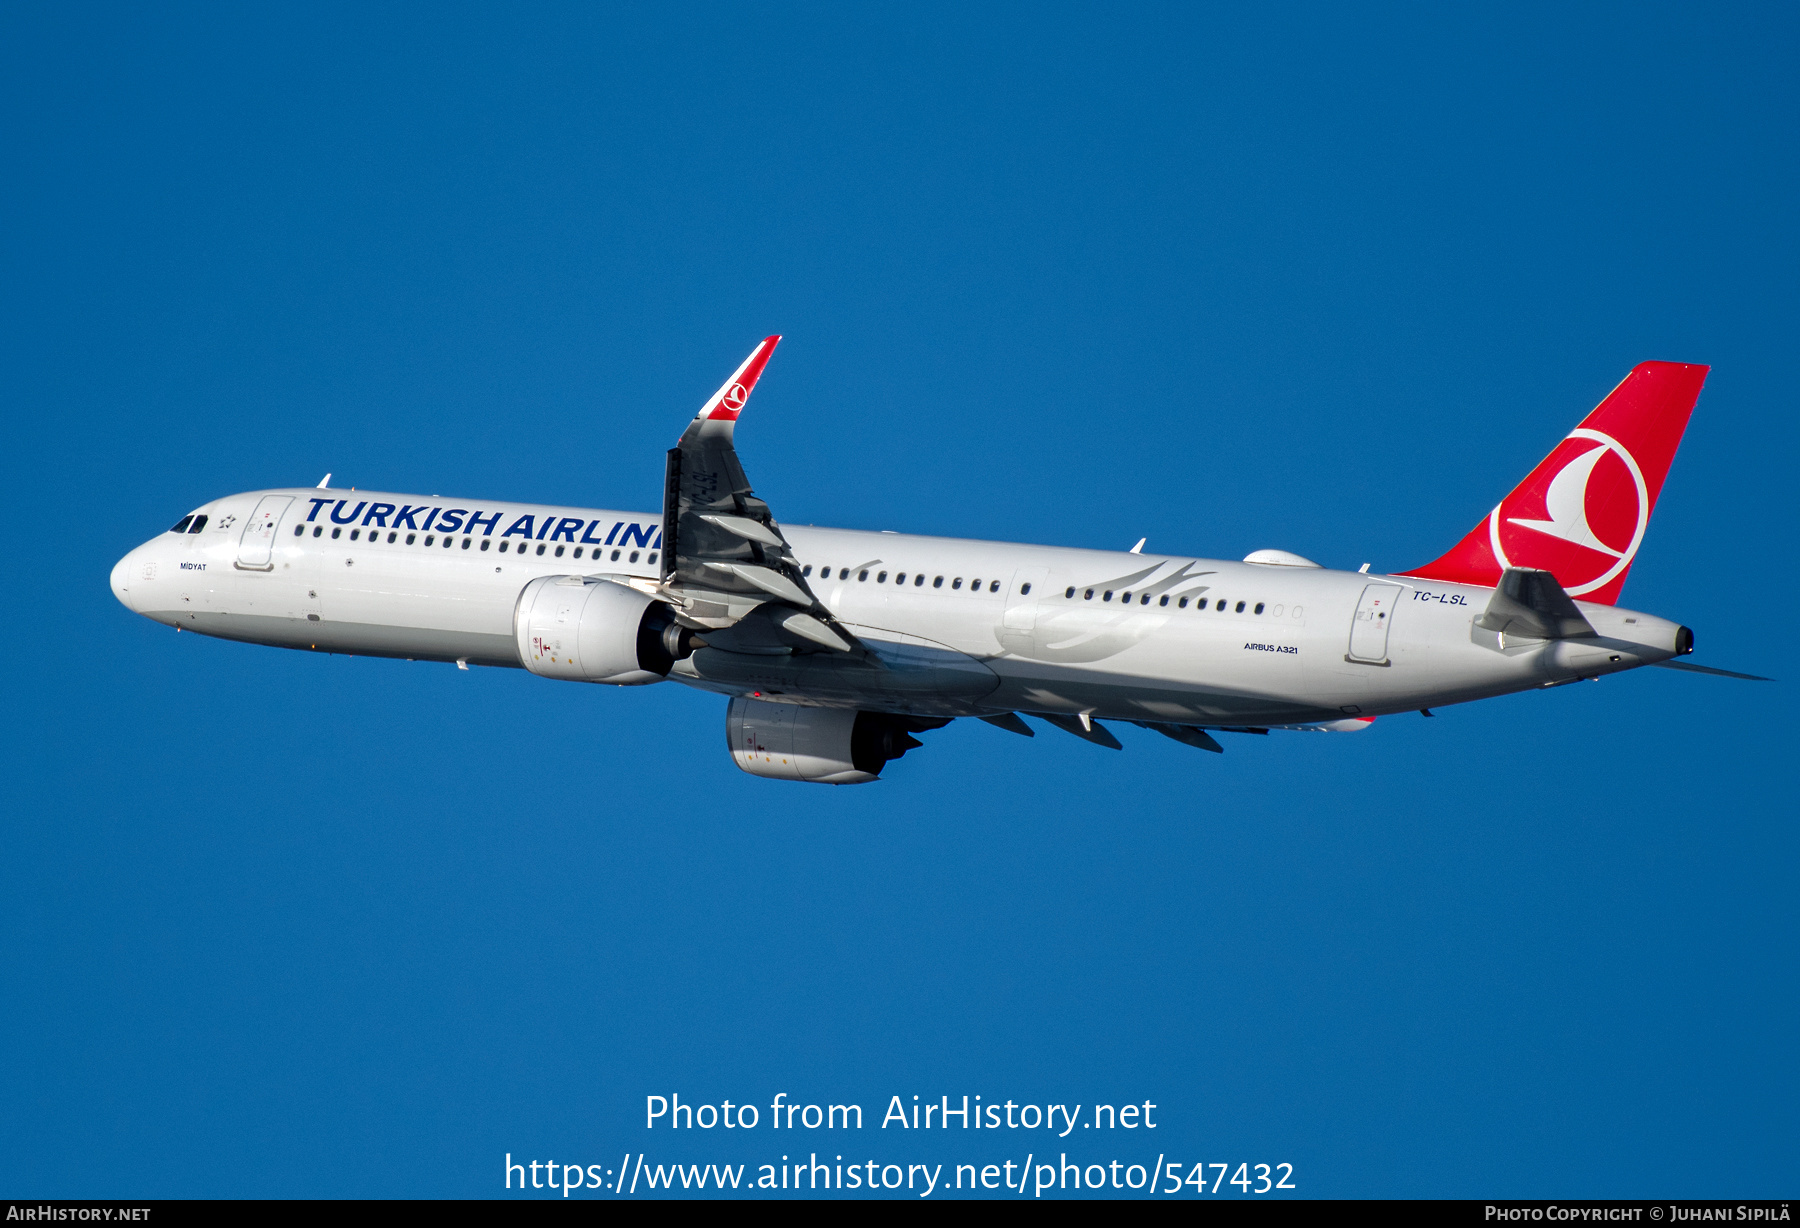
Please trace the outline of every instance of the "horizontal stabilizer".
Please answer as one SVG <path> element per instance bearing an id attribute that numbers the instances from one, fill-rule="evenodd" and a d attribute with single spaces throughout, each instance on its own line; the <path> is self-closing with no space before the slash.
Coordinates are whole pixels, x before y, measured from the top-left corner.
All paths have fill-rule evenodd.
<path id="1" fill-rule="evenodd" d="M 1554 640 L 1596 635 L 1595 631 L 1551 573 L 1543 570 L 1509 568 L 1503 572 L 1487 607 L 1476 623 L 1486 630 L 1523 637 Z"/>
<path id="2" fill-rule="evenodd" d="M 1122 751 L 1122 745 L 1113 734 L 1097 721 L 1090 719 L 1085 723 L 1077 717 L 1060 714 L 1034 713 L 1053 725 L 1075 736 L 1099 745 Z"/>
<path id="3" fill-rule="evenodd" d="M 984 716 L 978 719 L 1004 730 L 1027 737 L 1035 737 L 1035 731 L 1015 713 L 1008 713 Z"/>
<path id="4" fill-rule="evenodd" d="M 1770 678 L 1684 662 L 1669 661 L 1651 662 L 1651 664 L 1660 668 L 1754 681 L 1775 681 Z"/>

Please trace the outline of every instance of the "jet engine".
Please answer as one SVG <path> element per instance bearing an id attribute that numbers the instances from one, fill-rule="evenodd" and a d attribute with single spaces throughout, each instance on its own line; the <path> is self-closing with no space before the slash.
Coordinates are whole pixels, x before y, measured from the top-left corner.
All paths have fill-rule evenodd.
<path id="1" fill-rule="evenodd" d="M 692 652 L 688 631 L 675 622 L 671 607 L 633 588 L 611 581 L 578 576 L 547 576 L 534 579 L 523 588 L 515 608 L 514 626 L 518 652 L 525 668 L 543 677 L 620 685 L 641 685 L 664 680 L 676 660 Z"/>
<path id="2" fill-rule="evenodd" d="M 834 784 L 856 784 L 875 781 L 886 763 L 923 744 L 910 735 L 950 723 L 944 719 L 908 717 L 884 713 L 777 703 L 741 697 L 732 699 L 727 712 L 728 745 L 738 768 L 750 774 L 770 778 Z"/>

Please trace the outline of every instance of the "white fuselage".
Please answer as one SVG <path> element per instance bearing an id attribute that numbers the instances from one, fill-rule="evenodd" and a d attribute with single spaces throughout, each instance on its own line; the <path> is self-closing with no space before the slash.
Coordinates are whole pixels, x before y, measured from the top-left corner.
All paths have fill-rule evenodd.
<path id="1" fill-rule="evenodd" d="M 711 651 L 677 662 L 669 678 L 722 693 L 945 716 L 1021 711 L 1218 726 L 1306 724 L 1449 704 L 1615 672 L 1675 657 L 1677 624 L 1612 606 L 1579 603 L 1598 636 L 1550 641 L 1502 637 L 1476 626 L 1490 589 L 1327 569 L 783 525 L 813 592 L 836 618 L 886 659 L 928 667 L 907 686 L 856 693 L 787 657 Z M 130 552 L 112 571 L 112 590 L 127 607 L 159 622 L 228 639 L 331 653 L 520 666 L 514 607 L 527 582 L 544 575 L 608 576 L 653 593 L 659 577 L 661 514 L 299 488 L 231 495 L 198 509 L 208 520 L 200 533 L 163 533 Z"/>

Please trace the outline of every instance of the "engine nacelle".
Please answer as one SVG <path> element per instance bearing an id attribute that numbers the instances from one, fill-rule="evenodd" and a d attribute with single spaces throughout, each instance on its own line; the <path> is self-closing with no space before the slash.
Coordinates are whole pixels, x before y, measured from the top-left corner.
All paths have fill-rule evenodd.
<path id="1" fill-rule="evenodd" d="M 682 629 L 674 622 L 671 607 L 633 588 L 615 582 L 577 576 L 547 576 L 534 579 L 523 588 L 515 608 L 514 626 L 518 650 L 524 667 L 538 675 L 557 679 L 624 685 L 640 685 L 663 681 L 677 657 L 669 645 L 671 638 L 679 645 Z"/>
<path id="2" fill-rule="evenodd" d="M 912 718 L 881 713 L 776 703 L 742 697 L 731 699 L 727 714 L 728 745 L 738 768 L 750 774 L 770 778 L 834 784 L 856 784 L 875 781 L 887 762 L 922 744 L 909 734 L 949 723 L 945 720 Z"/>

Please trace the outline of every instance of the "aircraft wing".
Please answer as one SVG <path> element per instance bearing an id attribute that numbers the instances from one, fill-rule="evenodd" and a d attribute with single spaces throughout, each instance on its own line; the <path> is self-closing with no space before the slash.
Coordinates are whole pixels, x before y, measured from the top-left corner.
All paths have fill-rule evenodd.
<path id="1" fill-rule="evenodd" d="M 866 654 L 866 649 L 833 618 L 812 592 L 768 505 L 753 493 L 733 444 L 734 426 L 780 337 L 765 338 L 702 408 L 667 455 L 660 596 L 674 608 L 678 622 L 703 633 L 705 644 L 729 650 L 764 651 L 777 648 Z"/>

